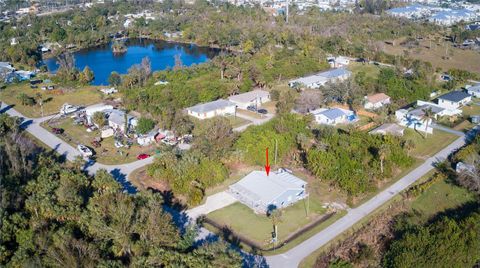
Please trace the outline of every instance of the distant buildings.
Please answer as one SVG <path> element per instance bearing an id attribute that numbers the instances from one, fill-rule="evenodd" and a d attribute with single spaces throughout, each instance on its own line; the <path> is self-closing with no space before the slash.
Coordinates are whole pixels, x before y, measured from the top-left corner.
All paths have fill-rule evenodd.
<path id="1" fill-rule="evenodd" d="M 358 120 L 357 116 L 355 115 L 353 111 L 348 110 L 339 108 L 321 108 L 310 112 L 314 117 L 316 122 L 319 124 L 334 126 L 340 124 L 352 123 Z"/>
<path id="2" fill-rule="evenodd" d="M 269 209 L 276 208 L 284 208 L 297 202 L 307 197 L 308 195 L 306 191 L 307 182 L 306 182 L 295 176 L 289 171 L 285 169 L 280 169 L 277 171 L 270 172 L 269 176 L 267 176 L 265 171 L 253 171 L 236 183 L 229 187 L 229 192 L 239 201 L 249 207 L 257 213 L 265 214 Z"/>
<path id="3" fill-rule="evenodd" d="M 270 101 L 270 93 L 266 91 L 262 90 L 254 90 L 252 91 L 236 95 L 229 97 L 229 101 L 236 104 L 239 109 L 247 109 L 247 107 L 251 106 L 258 107 L 262 105 L 262 104 Z"/>
<path id="4" fill-rule="evenodd" d="M 477 20 L 480 16 L 480 5 L 471 5 L 465 4 L 455 5 L 454 8 L 446 8 L 438 6 L 430 5 L 413 4 L 403 7 L 393 8 L 385 12 L 392 16 L 405 18 L 413 20 L 423 20 L 443 26 L 449 26 L 461 22 L 468 22 Z"/>
<path id="5" fill-rule="evenodd" d="M 325 85 L 325 84 L 329 82 L 333 83 L 336 82 L 343 81 L 349 78 L 352 74 L 351 72 L 343 68 L 339 68 L 337 69 L 331 69 L 327 71 L 321 72 L 313 75 L 307 76 L 289 81 L 289 86 L 293 88 L 297 87 L 297 86 L 310 88 L 315 89 Z"/>
<path id="6" fill-rule="evenodd" d="M 236 104 L 230 101 L 222 99 L 206 103 L 196 105 L 192 107 L 186 108 L 187 114 L 202 120 L 210 118 L 217 116 L 234 115 L 236 112 Z"/>

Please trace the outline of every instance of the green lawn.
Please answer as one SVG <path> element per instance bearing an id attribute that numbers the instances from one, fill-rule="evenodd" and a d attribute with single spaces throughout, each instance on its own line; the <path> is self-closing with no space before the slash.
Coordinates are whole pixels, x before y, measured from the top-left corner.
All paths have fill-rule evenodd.
<path id="1" fill-rule="evenodd" d="M 101 147 L 97 148 L 92 148 L 91 143 L 95 137 L 99 137 L 100 135 L 99 131 L 87 132 L 84 126 L 74 125 L 72 118 L 67 118 L 54 125 L 54 127 L 63 128 L 65 134 L 58 136 L 70 144 L 75 147 L 79 144 L 83 144 L 89 147 L 95 151 L 96 160 L 100 163 L 105 164 L 119 164 L 132 162 L 137 160 L 136 158 L 138 154 L 145 153 L 152 155 L 155 151 L 155 146 L 153 145 L 143 147 L 136 144 L 127 149 L 126 147 L 120 148 L 116 148 L 114 145 L 114 137 L 105 138 L 101 143 Z M 44 125 L 45 128 L 50 129 L 50 126 Z"/>
<path id="2" fill-rule="evenodd" d="M 229 206 L 211 213 L 207 215 L 207 217 L 221 224 L 229 226 L 237 233 L 247 237 L 263 245 L 269 244 L 271 237 L 271 233 L 273 229 L 271 220 L 265 215 L 255 214 L 252 209 L 238 202 Z M 308 218 L 306 215 L 306 204 L 307 200 L 298 202 L 290 207 L 283 210 L 282 219 L 278 226 L 279 240 L 282 241 L 291 234 L 324 214 L 326 211 L 320 202 L 316 202 L 313 198 L 310 198 L 310 210 Z"/>
<path id="3" fill-rule="evenodd" d="M 412 202 L 411 206 L 414 211 L 419 213 L 415 213 L 419 221 L 423 221 L 438 213 L 463 204 L 475 200 L 475 196 L 470 192 L 465 189 L 448 182 L 441 180 L 434 184 Z"/>
<path id="4" fill-rule="evenodd" d="M 233 128 L 239 127 L 248 124 L 252 122 L 250 121 L 237 116 L 227 116 L 225 117 L 229 120 L 232 127 Z"/>
<path id="5" fill-rule="evenodd" d="M 451 143 L 459 137 L 455 135 L 440 130 L 434 129 L 433 134 L 428 134 L 426 138 L 421 134 L 410 128 L 406 128 L 404 138 L 407 139 L 411 139 L 415 143 L 415 147 L 412 151 L 410 155 L 422 158 L 430 157 Z"/>
<path id="6" fill-rule="evenodd" d="M 34 118 L 42 116 L 40 107 L 38 105 L 30 106 L 23 106 L 17 98 L 19 94 L 24 93 L 31 97 L 35 97 L 37 93 L 42 94 L 43 99 L 46 99 L 43 109 L 44 111 L 44 116 L 60 112 L 59 111 L 61 106 L 66 103 L 85 106 L 101 102 L 103 97 L 102 93 L 98 89 L 98 87 L 92 86 L 87 86 L 76 89 L 72 89 L 66 90 L 59 87 L 52 91 L 44 91 L 40 89 L 43 84 L 39 84 L 37 89 L 31 89 L 29 83 L 24 82 L 24 83 L 8 85 L 5 89 L 0 90 L 0 100 L 10 105 L 14 105 L 16 110 L 23 114 L 24 116 Z"/>
<path id="7" fill-rule="evenodd" d="M 478 99 L 476 99 L 471 103 L 463 107 L 462 108 L 463 113 L 462 114 L 467 117 L 469 117 L 472 115 L 480 115 L 480 105 L 473 104 L 479 102 Z"/>
<path id="8" fill-rule="evenodd" d="M 364 72 L 366 75 L 366 77 L 372 78 L 376 79 L 377 78 L 381 68 L 384 68 L 382 67 L 371 64 L 364 64 L 356 62 L 352 62 L 348 65 L 348 69 L 355 75 L 359 73 L 360 72 Z"/>

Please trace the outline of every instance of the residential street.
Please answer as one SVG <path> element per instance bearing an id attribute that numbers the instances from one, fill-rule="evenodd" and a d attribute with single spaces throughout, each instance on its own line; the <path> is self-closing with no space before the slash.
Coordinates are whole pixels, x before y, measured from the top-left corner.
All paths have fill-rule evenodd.
<path id="1" fill-rule="evenodd" d="M 349 211 L 348 214 L 338 220 L 322 231 L 313 236 L 299 245 L 283 254 L 266 257 L 268 265 L 273 268 L 286 268 L 297 267 L 302 260 L 321 247 L 325 245 L 330 241 L 351 227 L 363 218 L 374 211 L 403 190 L 434 168 L 435 163 L 444 159 L 451 153 L 464 145 L 466 136 L 463 135 L 432 157 L 427 159 L 423 164 L 412 171 L 394 184 L 378 194 L 374 197 L 362 205 Z M 474 134 L 471 131 L 468 135 Z"/>

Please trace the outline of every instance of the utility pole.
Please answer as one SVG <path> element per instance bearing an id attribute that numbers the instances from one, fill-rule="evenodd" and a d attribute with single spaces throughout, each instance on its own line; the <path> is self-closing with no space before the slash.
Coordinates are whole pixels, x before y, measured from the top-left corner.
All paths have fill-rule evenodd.
<path id="1" fill-rule="evenodd" d="M 289 9 L 289 0 L 286 0 L 286 23 L 288 24 Z"/>

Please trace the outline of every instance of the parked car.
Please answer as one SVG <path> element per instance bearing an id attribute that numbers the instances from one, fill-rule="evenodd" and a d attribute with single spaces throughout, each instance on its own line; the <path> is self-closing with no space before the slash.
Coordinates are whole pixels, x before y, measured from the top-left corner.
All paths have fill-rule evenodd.
<path id="1" fill-rule="evenodd" d="M 32 89 L 36 89 L 39 87 L 35 85 L 31 85 L 30 88 Z"/>
<path id="2" fill-rule="evenodd" d="M 258 109 L 257 112 L 261 114 L 266 114 L 269 112 L 265 109 Z"/>
<path id="3" fill-rule="evenodd" d="M 142 160 L 147 158 L 151 156 L 150 155 L 143 153 L 144 154 L 139 154 L 137 157 L 138 160 Z"/>
<path id="4" fill-rule="evenodd" d="M 58 135 L 63 134 L 64 130 L 65 129 L 59 128 L 52 128 L 52 133 L 56 134 Z"/>
<path id="5" fill-rule="evenodd" d="M 77 147 L 78 151 L 79 150 L 83 157 L 89 157 L 93 155 L 93 153 L 91 149 L 84 145 L 80 144 Z"/>
<path id="6" fill-rule="evenodd" d="M 64 104 L 63 104 L 60 110 L 60 114 L 65 115 L 75 112 L 80 108 L 77 106 L 71 105 L 67 103 L 66 103 Z"/>
<path id="7" fill-rule="evenodd" d="M 247 110 L 255 112 L 258 110 L 254 107 L 256 106 L 249 106 L 248 105 Z"/>

